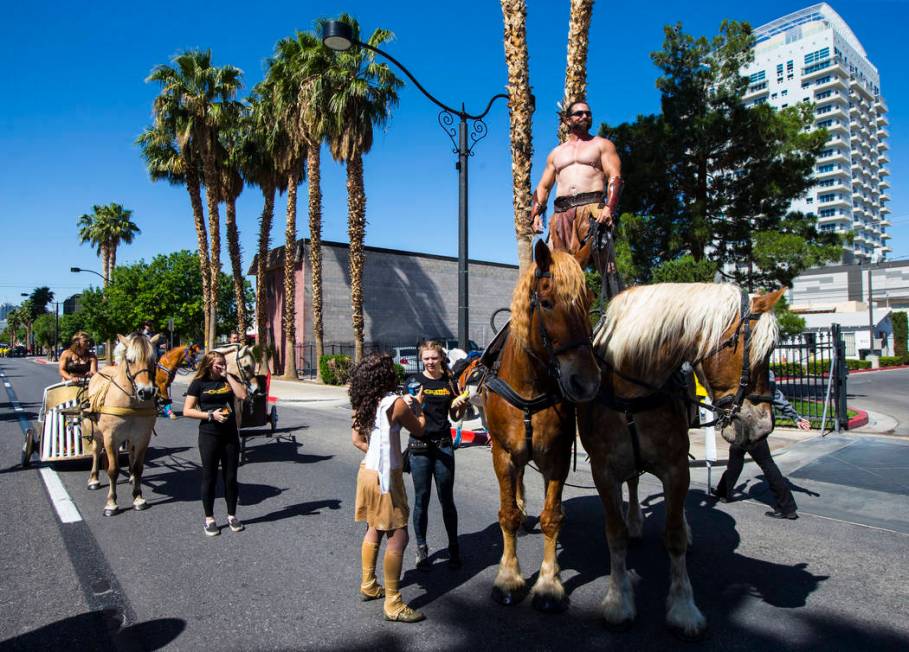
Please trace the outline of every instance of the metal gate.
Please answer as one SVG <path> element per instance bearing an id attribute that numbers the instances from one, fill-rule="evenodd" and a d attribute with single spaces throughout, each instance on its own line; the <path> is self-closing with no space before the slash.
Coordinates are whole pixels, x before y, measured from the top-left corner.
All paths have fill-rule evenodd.
<path id="1" fill-rule="evenodd" d="M 839 324 L 833 324 L 829 330 L 802 333 L 782 341 L 778 344 L 771 357 L 771 367 L 775 373 L 777 386 L 799 414 L 810 420 L 813 428 L 839 431 L 848 427 L 848 418 L 846 402 L 848 369 L 845 358 L 845 343 Z"/>

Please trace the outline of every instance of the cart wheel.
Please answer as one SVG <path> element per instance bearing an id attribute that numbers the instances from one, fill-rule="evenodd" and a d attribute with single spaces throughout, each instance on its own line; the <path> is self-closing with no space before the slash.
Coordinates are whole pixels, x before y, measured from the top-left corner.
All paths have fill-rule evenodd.
<path id="1" fill-rule="evenodd" d="M 270 413 L 269 418 L 271 432 L 274 433 L 276 430 L 278 419 L 277 411 L 276 407 L 273 407 Z"/>
<path id="2" fill-rule="evenodd" d="M 28 468 L 31 464 L 31 459 L 33 452 L 35 440 L 35 432 L 32 428 L 28 428 L 26 431 L 21 454 L 21 466 L 24 468 Z"/>

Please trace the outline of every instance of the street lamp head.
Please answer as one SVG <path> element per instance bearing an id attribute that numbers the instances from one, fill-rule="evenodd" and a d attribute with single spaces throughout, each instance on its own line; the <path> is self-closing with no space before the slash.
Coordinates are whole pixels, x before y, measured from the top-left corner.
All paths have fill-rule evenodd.
<path id="1" fill-rule="evenodd" d="M 339 21 L 327 21 L 323 27 L 322 40 L 323 44 L 330 49 L 336 51 L 345 51 L 351 48 L 355 41 L 353 35 L 353 29 L 349 24 Z"/>
<path id="2" fill-rule="evenodd" d="M 78 267 L 71 267 L 70 270 L 71 272 L 76 273 L 83 271 Z"/>

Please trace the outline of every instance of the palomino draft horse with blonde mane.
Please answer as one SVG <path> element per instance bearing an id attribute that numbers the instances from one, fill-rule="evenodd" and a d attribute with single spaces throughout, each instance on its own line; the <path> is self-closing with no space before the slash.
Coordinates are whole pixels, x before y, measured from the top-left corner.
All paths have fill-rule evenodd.
<path id="1" fill-rule="evenodd" d="M 98 475 L 102 449 L 106 453 L 109 490 L 104 511 L 104 516 L 112 516 L 118 511 L 116 486 L 119 472 L 118 450 L 126 442 L 129 459 L 129 467 L 134 509 L 143 510 L 148 506 L 141 493 L 141 481 L 145 457 L 157 415 L 154 403 L 155 393 L 154 379 L 156 359 L 154 343 L 160 335 L 151 339 L 135 332 L 127 337 L 118 335 L 118 340 L 124 346 L 123 359 L 118 364 L 105 368 L 91 378 L 88 389 L 90 407 L 82 432 L 92 432 L 96 442 L 91 473 L 88 484 L 88 489 L 100 489 Z"/>
<path id="2" fill-rule="evenodd" d="M 523 521 L 523 513 L 519 503 L 524 466 L 534 461 L 544 478 L 545 501 L 539 525 L 544 535 L 544 556 L 537 581 L 532 589 L 534 607 L 546 611 L 561 611 L 566 605 L 565 592 L 559 576 L 556 547 L 563 516 L 561 501 L 563 485 L 569 471 L 570 453 L 576 431 L 575 402 L 589 401 L 597 395 L 600 379 L 600 371 L 591 347 L 591 329 L 588 312 L 591 299 L 581 267 L 570 254 L 550 251 L 544 242 L 538 240 L 535 250 L 535 262 L 519 281 L 513 295 L 509 335 L 499 356 L 482 383 L 486 423 L 491 436 L 494 468 L 500 485 L 499 522 L 503 538 L 503 552 L 493 590 L 493 598 L 503 604 L 512 604 L 523 598 L 525 583 L 516 554 L 516 531 Z"/>
<path id="3" fill-rule="evenodd" d="M 689 406 L 683 386 L 672 378 L 683 362 L 690 362 L 710 394 L 721 432 L 726 441 L 747 448 L 767 436 L 772 428 L 771 395 L 768 376 L 768 360 L 779 331 L 772 310 L 784 289 L 751 299 L 733 284 L 661 284 L 629 288 L 610 302 L 602 324 L 595 334 L 594 345 L 602 367 L 600 390 L 596 400 L 578 406 L 579 433 L 590 458 L 592 473 L 605 509 L 611 571 L 602 614 L 609 625 L 629 625 L 636 615 L 632 585 L 625 568 L 629 529 L 623 517 L 621 484 L 646 471 L 658 476 L 663 486 L 666 518 L 664 540 L 670 559 L 671 576 L 667 605 L 667 624 L 684 638 L 698 638 L 706 631 L 706 620 L 695 603 L 685 558 L 690 536 L 684 513 L 684 502 L 689 486 L 688 450 Z M 639 529 L 641 519 L 632 482 L 629 519 Z"/>

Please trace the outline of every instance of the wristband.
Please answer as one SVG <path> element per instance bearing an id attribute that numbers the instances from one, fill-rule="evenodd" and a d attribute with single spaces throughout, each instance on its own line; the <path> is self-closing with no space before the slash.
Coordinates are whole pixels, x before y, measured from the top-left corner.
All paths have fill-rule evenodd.
<path id="1" fill-rule="evenodd" d="M 213 415 L 212 411 L 208 411 L 207 414 L 207 421 L 211 422 L 213 419 Z"/>

